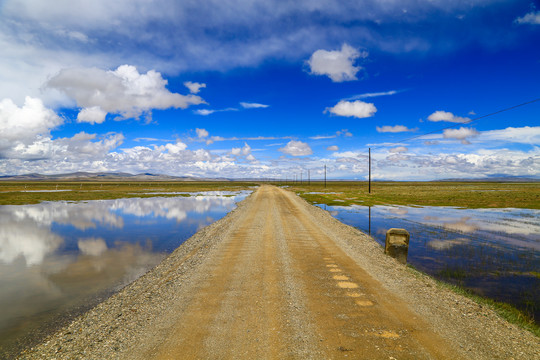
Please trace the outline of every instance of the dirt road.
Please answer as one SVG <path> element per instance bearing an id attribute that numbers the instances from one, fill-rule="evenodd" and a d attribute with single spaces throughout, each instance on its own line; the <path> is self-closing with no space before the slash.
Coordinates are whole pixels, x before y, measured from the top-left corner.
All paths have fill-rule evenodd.
<path id="1" fill-rule="evenodd" d="M 363 234 L 334 220 L 325 212 L 309 205 L 292 193 L 275 187 L 262 186 L 231 215 L 201 232 L 153 271 L 54 337 L 46 344 L 24 355 L 30 358 L 61 357 L 70 358 L 182 359 L 333 359 L 337 358 L 384 359 L 540 358 L 540 343 L 537 338 L 503 321 L 487 309 L 439 287 L 427 277 L 416 275 L 383 254 L 379 246 Z"/>

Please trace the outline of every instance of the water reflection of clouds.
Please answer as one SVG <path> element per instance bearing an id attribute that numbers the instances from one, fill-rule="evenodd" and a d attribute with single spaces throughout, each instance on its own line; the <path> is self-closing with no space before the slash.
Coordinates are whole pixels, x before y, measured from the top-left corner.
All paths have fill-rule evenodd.
<path id="1" fill-rule="evenodd" d="M 432 207 L 374 206 L 370 210 L 365 206 L 322 206 L 343 222 L 359 228 L 365 232 L 370 232 L 378 243 L 384 246 L 386 229 L 391 227 L 407 229 L 412 236 L 407 261 L 417 268 L 443 280 L 455 283 L 494 299 L 512 304 L 517 307 L 530 313 L 533 308 L 534 316 L 538 317 L 538 299 L 534 297 L 534 291 L 538 285 L 538 279 L 530 275 L 540 266 L 540 210 L 530 209 L 463 209 L 452 207 Z M 405 208 L 408 212 L 401 216 L 395 208 Z"/>
<path id="2" fill-rule="evenodd" d="M 104 239 L 100 238 L 90 238 L 88 239 L 79 239 L 77 244 L 79 249 L 82 254 L 94 256 L 98 256 L 104 253 L 108 248 Z"/>
<path id="3" fill-rule="evenodd" d="M 443 226 L 444 228 L 449 230 L 454 231 L 465 233 L 470 233 L 475 231 L 478 230 L 478 226 L 468 223 L 468 221 L 472 218 L 468 217 L 462 217 L 459 221 L 453 222 L 444 223 Z"/>
<path id="4" fill-rule="evenodd" d="M 229 208 L 239 200 L 235 197 L 203 196 L 194 196 L 192 197 L 174 197 L 152 198 L 122 199 L 114 200 L 111 210 L 117 211 L 126 214 L 142 217 L 152 216 L 153 217 L 161 217 L 169 219 L 174 219 L 178 222 L 185 220 L 188 212 L 204 213 L 216 207 Z"/>
<path id="5" fill-rule="evenodd" d="M 428 246 L 436 250 L 447 250 L 457 245 L 464 245 L 470 243 L 470 240 L 466 238 L 455 238 L 457 239 L 445 240 L 433 240 L 428 242 L 427 245 Z"/>
<path id="6" fill-rule="evenodd" d="M 461 208 L 428 206 L 424 207 L 388 206 L 375 205 L 371 209 L 371 217 L 377 221 L 384 219 L 390 225 L 395 218 L 398 224 L 403 221 L 415 223 L 431 227 L 442 228 L 448 231 L 472 235 L 482 233 L 481 238 L 492 240 L 496 238 L 498 242 L 503 242 L 511 246 L 531 248 L 536 250 L 540 249 L 540 210 L 507 208 L 499 209 L 465 209 Z M 328 209 L 340 213 L 359 213 L 367 217 L 368 211 L 366 206 L 355 205 L 351 206 L 333 206 Z M 398 226 L 406 227 L 406 223 Z M 337 216 L 334 212 L 332 216 Z"/>
<path id="7" fill-rule="evenodd" d="M 400 216 L 407 215 L 409 211 L 407 208 L 401 207 L 389 207 L 389 212 L 396 215 L 402 215 Z"/>
<path id="8" fill-rule="evenodd" d="M 54 223 L 71 225 L 79 229 L 84 230 L 90 228 L 96 228 L 96 224 L 104 224 L 121 229 L 124 225 L 122 218 L 109 211 L 110 205 L 107 201 L 93 201 L 89 202 L 74 203 L 70 202 L 44 202 L 39 204 L 31 205 L 5 206 L 0 208 L 0 212 L 13 219 L 13 221 L 20 221 L 26 219 L 30 220 L 42 226 L 49 226 Z"/>
<path id="9" fill-rule="evenodd" d="M 75 291 L 79 293 L 84 292 L 95 293 L 116 286 L 122 286 L 132 281 L 140 276 L 163 258 L 165 254 L 155 253 L 148 247 L 144 247 L 138 244 L 124 243 L 114 248 L 107 248 L 105 242 L 101 239 L 87 239 L 78 242 L 83 245 L 85 251 L 73 256 L 72 260 L 65 263 L 65 267 L 49 274 L 48 278 L 59 288 L 68 293 Z"/>
<path id="10" fill-rule="evenodd" d="M 43 227 L 38 224 L 27 219 L 15 222 L 9 222 L 10 218 L 5 216 L 2 212 L 0 223 L 0 262 L 11 264 L 17 258 L 22 257 L 28 266 L 40 264 L 46 255 L 53 253 L 63 242 L 63 238 L 51 232 L 50 229 Z"/>
<path id="11" fill-rule="evenodd" d="M 128 284 L 143 274 L 162 259 L 164 254 L 155 253 L 137 244 L 125 244 L 113 249 L 104 249 L 98 239 L 87 239 L 82 242 L 85 251 L 102 251 L 99 255 L 82 252 L 78 255 L 68 254 L 47 257 L 30 267 L 22 261 L 15 260 L 12 264 L 0 264 L 0 272 L 11 276 L 0 276 L 0 308 L 11 310 L 0 312 L 0 330 L 7 324 L 37 313 L 55 311 L 64 303 L 73 303 L 77 299 L 85 299 L 95 294 Z"/>
<path id="12" fill-rule="evenodd" d="M 430 225 L 441 226 L 449 230 L 467 233 L 478 231 L 482 231 L 497 232 L 503 234 L 531 236 L 540 241 L 540 210 L 528 209 L 465 209 L 450 207 L 404 207 L 400 206 L 399 208 L 404 208 L 408 211 L 407 216 L 408 220 L 416 221 Z M 387 209 L 394 207 L 378 206 L 373 206 L 383 213 L 387 210 L 395 214 L 395 212 Z"/>
<path id="13" fill-rule="evenodd" d="M 212 222 L 234 208 L 236 202 L 248 196 L 248 191 L 228 197 L 213 196 L 141 198 L 79 202 L 45 202 L 33 205 L 0 206 L 0 290 L 0 308 L 10 310 L 0 312 L 0 348 L 2 344 L 2 335 L 33 327 L 72 308 L 87 304 L 99 294 L 109 293 L 133 281 L 158 263 L 165 256 L 196 231 Z"/>
<path id="14" fill-rule="evenodd" d="M 52 224 L 70 225 L 80 230 L 93 229 L 103 225 L 120 229 L 124 227 L 124 219 L 121 215 L 131 215 L 139 217 L 160 217 L 166 219 L 174 220 L 178 223 L 188 219 L 188 214 L 193 212 L 203 214 L 217 208 L 225 212 L 233 208 L 239 198 L 231 196 L 222 197 L 216 192 L 211 196 L 140 198 L 109 200 L 102 200 L 76 203 L 72 202 L 45 202 L 33 205 L 20 205 L 0 206 L 0 262 L 10 263 L 19 257 L 24 258 L 28 266 L 40 264 L 46 256 L 55 252 L 63 243 L 64 239 L 51 230 Z M 90 254 L 107 251 L 105 240 L 101 239 L 86 240 L 78 241 L 79 252 Z"/>

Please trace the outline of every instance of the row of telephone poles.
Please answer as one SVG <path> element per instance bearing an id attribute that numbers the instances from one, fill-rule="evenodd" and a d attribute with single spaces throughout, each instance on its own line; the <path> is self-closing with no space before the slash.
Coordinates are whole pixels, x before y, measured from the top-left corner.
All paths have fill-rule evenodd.
<path id="1" fill-rule="evenodd" d="M 303 177 L 304 171 L 300 171 L 300 173 L 295 175 L 290 179 L 290 181 L 288 177 L 285 178 L 285 183 L 288 183 L 289 181 L 294 184 L 302 184 L 306 182 Z M 324 166 L 324 185 L 326 188 L 327 176 L 327 169 L 325 164 Z M 311 176 L 310 169 L 308 169 L 307 172 L 307 184 L 309 185 L 311 182 Z"/>
<path id="2" fill-rule="evenodd" d="M 371 193 L 371 148 L 369 148 L 368 157 L 368 192 Z M 291 183 L 296 184 L 302 184 L 304 183 L 303 176 L 304 171 L 300 171 L 300 173 L 299 174 L 295 174 L 290 180 Z M 324 168 L 324 187 L 326 187 L 327 183 L 327 168 L 325 163 Z M 307 176 L 307 182 L 308 186 L 311 183 L 310 170 L 309 168 L 307 171 L 308 178 Z M 285 183 L 289 183 L 289 179 L 287 176 L 285 179 Z"/>

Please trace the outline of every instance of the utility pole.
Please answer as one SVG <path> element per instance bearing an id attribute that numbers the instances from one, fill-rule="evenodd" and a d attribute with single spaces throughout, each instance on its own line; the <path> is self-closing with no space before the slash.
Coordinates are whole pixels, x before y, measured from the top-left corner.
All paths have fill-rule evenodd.
<path id="1" fill-rule="evenodd" d="M 326 163 L 324 166 L 324 186 L 326 189 Z"/>
<path id="2" fill-rule="evenodd" d="M 303 184 L 302 175 L 303 177 L 303 173 L 301 170 L 300 175 L 300 184 Z"/>
<path id="3" fill-rule="evenodd" d="M 308 185 L 310 185 L 310 171 L 308 168 Z"/>
<path id="4" fill-rule="evenodd" d="M 368 192 L 371 193 L 371 148 L 369 148 L 369 158 L 368 156 L 369 160 L 369 181 Z"/>

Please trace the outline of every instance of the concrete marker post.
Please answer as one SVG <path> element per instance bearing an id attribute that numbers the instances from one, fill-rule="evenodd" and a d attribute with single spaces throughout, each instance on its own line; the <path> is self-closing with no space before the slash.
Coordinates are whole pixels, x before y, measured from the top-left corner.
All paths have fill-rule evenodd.
<path id="1" fill-rule="evenodd" d="M 385 253 L 399 261 L 400 263 L 405 264 L 407 263 L 408 249 L 409 245 L 410 235 L 405 229 L 392 228 L 387 231 L 386 235 L 385 248 Z"/>

